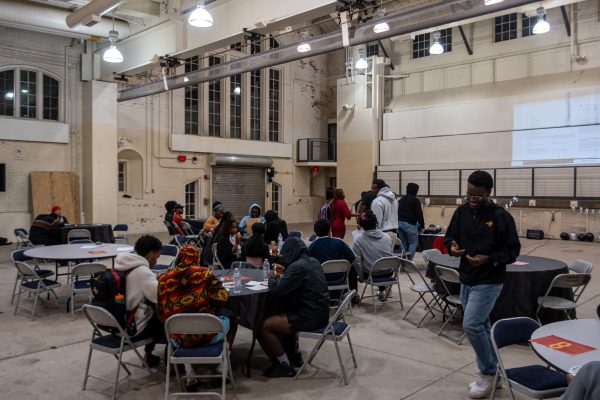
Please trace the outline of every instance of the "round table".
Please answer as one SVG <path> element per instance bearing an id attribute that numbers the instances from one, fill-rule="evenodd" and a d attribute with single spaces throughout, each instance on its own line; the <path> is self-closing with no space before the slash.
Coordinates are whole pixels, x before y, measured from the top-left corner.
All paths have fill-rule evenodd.
<path id="1" fill-rule="evenodd" d="M 517 264 L 507 265 L 505 282 L 501 293 L 490 316 L 492 321 L 519 316 L 524 316 L 536 319 L 537 299 L 545 294 L 553 278 L 557 275 L 569 272 L 567 264 L 559 260 L 541 257 L 524 255 L 517 258 Z M 460 258 L 451 256 L 447 254 L 435 254 L 430 257 L 429 261 L 433 264 L 458 269 L 460 262 Z M 565 316 L 563 312 L 543 308 L 540 312 L 540 319 L 545 323 L 563 320 Z M 553 289 L 551 295 L 574 299 L 571 289 Z M 527 263 L 522 266 L 518 263 Z"/>
<path id="2" fill-rule="evenodd" d="M 112 258 L 116 257 L 119 252 L 133 252 L 133 246 L 119 244 L 103 243 L 99 245 L 93 244 L 68 244 L 49 246 L 34 247 L 29 249 L 23 253 L 27 256 L 33 258 L 60 261 L 97 259 Z"/>
<path id="3" fill-rule="evenodd" d="M 250 282 L 263 282 L 263 269 L 239 269 L 242 282 L 242 288 L 238 294 L 233 290 L 233 286 L 229 287 L 228 283 L 233 283 L 233 269 L 226 269 L 224 270 L 215 270 L 214 273 L 223 283 L 229 291 L 230 298 L 231 297 L 247 296 L 256 294 L 267 293 L 269 290 L 265 284 L 259 285 L 249 285 Z M 249 288 L 254 286 L 261 287 L 258 291 Z"/>
<path id="4" fill-rule="evenodd" d="M 67 236 L 68 238 L 68 232 L 74 229 L 85 229 L 89 231 L 91 235 L 91 240 L 95 242 L 110 243 L 114 243 L 115 241 L 111 224 L 72 224 L 57 228 L 53 228 L 51 231 L 51 235 L 56 241 L 56 242 L 65 244 L 68 243 Z"/>
<path id="5" fill-rule="evenodd" d="M 569 320 L 557 322 L 545 325 L 537 329 L 531 336 L 532 340 L 541 338 L 552 335 L 595 348 L 595 350 L 573 355 L 556 350 L 544 345 L 533 342 L 531 344 L 533 349 L 539 357 L 557 369 L 565 373 L 573 366 L 581 366 L 590 361 L 600 361 L 600 320 L 596 319 L 582 319 L 578 320 Z"/>

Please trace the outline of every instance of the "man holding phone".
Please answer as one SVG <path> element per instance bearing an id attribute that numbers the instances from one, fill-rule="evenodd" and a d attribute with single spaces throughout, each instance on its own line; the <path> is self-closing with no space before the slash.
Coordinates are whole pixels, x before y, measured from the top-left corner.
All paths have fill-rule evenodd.
<path id="1" fill-rule="evenodd" d="M 459 270 L 461 285 L 461 301 L 464 313 L 463 328 L 475 352 L 480 375 L 469 387 L 469 398 L 485 398 L 491 393 L 498 362 L 493 349 L 490 338 L 491 324 L 489 316 L 502 289 L 506 272 L 506 265 L 514 262 L 520 253 L 520 244 L 514 220 L 506 210 L 492 202 L 489 197 L 493 186 L 493 179 L 489 173 L 479 170 L 472 173 L 469 177 L 466 197 L 467 203 L 457 208 L 452 218 L 445 237 L 445 244 L 452 256 L 461 257 Z"/>

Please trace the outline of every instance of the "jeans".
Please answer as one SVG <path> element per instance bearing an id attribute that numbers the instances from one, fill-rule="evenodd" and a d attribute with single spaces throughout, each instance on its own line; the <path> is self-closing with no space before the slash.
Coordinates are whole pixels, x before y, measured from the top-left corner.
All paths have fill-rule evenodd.
<path id="1" fill-rule="evenodd" d="M 470 341 L 476 355 L 478 367 L 482 375 L 495 375 L 498 361 L 491 342 L 491 324 L 489 316 L 502 289 L 503 284 L 485 284 L 472 286 L 461 284 L 460 296 L 464 311 L 463 324 L 463 328 Z"/>
<path id="2" fill-rule="evenodd" d="M 408 253 L 408 259 L 412 261 L 417 248 L 418 242 L 418 237 L 419 233 L 416 226 L 404 221 L 399 221 L 398 236 L 402 243 L 403 247 Z"/>

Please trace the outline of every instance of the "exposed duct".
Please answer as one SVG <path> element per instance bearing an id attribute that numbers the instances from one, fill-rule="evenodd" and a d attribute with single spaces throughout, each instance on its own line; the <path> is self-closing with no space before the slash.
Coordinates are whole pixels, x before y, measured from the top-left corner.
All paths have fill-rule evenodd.
<path id="1" fill-rule="evenodd" d="M 66 16 L 65 20 L 68 27 L 73 28 L 80 24 L 87 25 L 88 21 L 93 21 L 95 17 L 101 16 L 117 7 L 124 0 L 93 0 Z"/>
<path id="2" fill-rule="evenodd" d="M 350 45 L 354 46 L 429 28 L 484 15 L 521 6 L 536 2 L 531 0 L 509 0 L 486 7 L 482 1 L 466 0 L 450 0 L 442 3 L 391 16 L 385 19 L 390 27 L 389 31 L 378 34 L 374 33 L 373 28 L 379 21 L 373 21 L 350 29 Z M 192 72 L 168 78 L 167 83 L 169 90 L 172 90 L 219 79 L 238 74 L 282 64 L 301 59 L 331 52 L 343 48 L 342 33 L 338 31 L 305 40 L 313 50 L 307 53 L 300 53 L 296 51 L 297 44 L 293 44 L 248 56 L 222 64 L 205 68 Z M 161 81 L 152 83 L 125 90 L 120 93 L 119 102 L 130 100 L 160 93 L 165 91 L 165 84 Z"/>
<path id="3" fill-rule="evenodd" d="M 255 167 L 264 167 L 264 168 L 272 166 L 273 162 L 272 157 L 245 156 L 233 155 L 227 155 L 211 154 L 209 157 L 209 165 L 214 166 L 232 166 Z"/>

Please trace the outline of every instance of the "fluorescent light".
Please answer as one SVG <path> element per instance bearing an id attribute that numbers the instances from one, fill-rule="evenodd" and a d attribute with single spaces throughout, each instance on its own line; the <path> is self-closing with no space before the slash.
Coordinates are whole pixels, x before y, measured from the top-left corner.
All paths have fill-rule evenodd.
<path id="1" fill-rule="evenodd" d="M 544 19 L 545 13 L 545 11 L 543 7 L 539 7 L 536 11 L 538 20 L 534 27 L 532 31 L 533 34 L 542 34 L 546 33 L 550 31 L 550 24 Z"/>
<path id="2" fill-rule="evenodd" d="M 429 49 L 429 53 L 432 55 L 436 55 L 441 54 L 445 51 L 443 47 L 440 43 L 440 33 L 437 31 L 433 33 L 433 38 L 434 42 Z"/>
<path id="3" fill-rule="evenodd" d="M 5 99 L 13 99 L 14 97 L 14 93 L 12 92 L 6 92 L 4 96 Z"/>
<path id="4" fill-rule="evenodd" d="M 499 3 L 505 1 L 503 0 L 484 0 L 484 5 L 488 6 L 491 5 Z"/>
<path id="5" fill-rule="evenodd" d="M 241 93 L 241 87 L 237 86 L 236 86 L 233 91 L 234 94 L 236 95 L 240 95 Z"/>
<path id="6" fill-rule="evenodd" d="M 196 27 L 201 27 L 205 28 L 207 27 L 211 27 L 214 23 L 212 15 L 207 11 L 203 5 L 198 4 L 196 9 L 191 13 L 188 19 L 189 25 Z"/>
<path id="7" fill-rule="evenodd" d="M 368 62 L 365 57 L 365 52 L 363 48 L 359 49 L 359 58 L 356 63 L 355 65 L 356 69 L 360 69 L 363 70 L 368 68 Z"/>
<path id="8" fill-rule="evenodd" d="M 381 23 L 376 24 L 373 29 L 374 33 L 383 33 L 389 31 L 390 29 L 389 25 L 385 22 L 381 22 Z"/>
<path id="9" fill-rule="evenodd" d="M 112 29 L 109 33 L 110 47 L 103 53 L 103 60 L 107 62 L 114 63 L 119 63 L 123 62 L 123 56 L 121 52 L 117 49 L 116 43 L 118 36 L 118 32 L 113 30 Z"/>
<path id="10" fill-rule="evenodd" d="M 311 47 L 309 43 L 303 42 L 297 46 L 297 51 L 301 53 L 302 53 L 306 52 L 311 51 Z"/>

